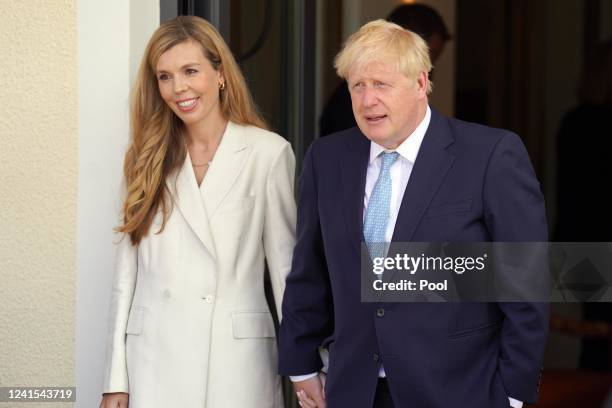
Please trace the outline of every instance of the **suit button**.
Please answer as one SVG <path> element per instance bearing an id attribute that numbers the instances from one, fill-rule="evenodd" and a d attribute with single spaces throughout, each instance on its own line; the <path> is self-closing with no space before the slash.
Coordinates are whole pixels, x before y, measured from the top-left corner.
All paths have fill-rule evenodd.
<path id="1" fill-rule="evenodd" d="M 211 303 L 212 303 L 214 298 L 213 295 L 206 295 L 204 298 L 205 302 L 210 304 Z"/>
<path id="2" fill-rule="evenodd" d="M 380 358 L 378 353 L 374 353 L 373 358 L 374 361 L 377 362 L 379 361 L 379 357 Z"/>
<path id="3" fill-rule="evenodd" d="M 385 313 L 385 312 L 384 308 L 378 308 L 376 313 L 377 317 L 384 317 Z"/>

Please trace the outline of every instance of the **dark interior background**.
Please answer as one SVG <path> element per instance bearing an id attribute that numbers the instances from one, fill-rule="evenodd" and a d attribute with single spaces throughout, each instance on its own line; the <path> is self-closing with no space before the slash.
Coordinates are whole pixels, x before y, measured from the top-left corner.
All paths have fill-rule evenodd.
<path id="1" fill-rule="evenodd" d="M 452 52 L 453 87 L 447 93 L 451 114 L 457 118 L 512 130 L 521 136 L 527 148 L 546 196 L 551 240 L 568 241 L 612 241 L 612 224 L 608 209 L 609 197 L 612 127 L 612 78 L 602 70 L 606 63 L 605 58 L 590 64 L 599 44 L 612 40 L 612 0 L 440 0 L 425 2 L 452 10 L 454 19 L 446 22 L 453 37 L 444 53 Z M 331 64 L 345 37 L 347 16 L 355 15 L 355 7 L 371 10 L 374 6 L 366 0 L 161 0 L 162 20 L 180 14 L 196 14 L 207 18 L 219 27 L 240 63 L 255 98 L 271 128 L 292 142 L 299 163 L 309 144 L 318 136 L 318 116 L 330 93 L 339 82 Z M 549 345 L 546 355 L 540 407 L 601 407 L 611 387 L 612 310 L 609 304 L 574 304 L 554 304 Z M 583 82 L 594 84 L 608 95 L 607 102 L 593 103 L 581 91 Z M 400 1 L 378 1 L 381 19 Z M 612 72 L 609 55 L 607 68 Z M 366 21 L 353 22 L 357 27 Z"/>

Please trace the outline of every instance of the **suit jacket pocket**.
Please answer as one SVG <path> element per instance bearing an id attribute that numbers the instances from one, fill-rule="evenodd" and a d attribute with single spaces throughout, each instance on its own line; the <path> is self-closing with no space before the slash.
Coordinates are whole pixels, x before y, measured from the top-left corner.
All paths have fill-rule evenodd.
<path id="1" fill-rule="evenodd" d="M 235 339 L 258 338 L 275 338 L 275 331 L 271 313 L 268 311 L 238 311 L 236 312 L 232 312 L 232 321 L 233 335 Z"/>
<path id="2" fill-rule="evenodd" d="M 320 347 L 325 348 L 329 348 L 329 347 L 335 340 L 335 335 L 332 334 L 324 339 L 321 344 Z"/>
<path id="3" fill-rule="evenodd" d="M 463 201 L 434 206 L 429 208 L 425 214 L 425 218 L 437 217 L 455 213 L 465 212 L 469 212 L 472 207 L 472 200 L 468 199 Z"/>
<path id="4" fill-rule="evenodd" d="M 143 331 L 145 307 L 133 306 L 130 311 L 126 329 L 126 334 L 133 335 L 140 335 Z"/>
<path id="5" fill-rule="evenodd" d="M 448 335 L 448 338 L 451 340 L 464 338 L 478 335 L 495 331 L 498 327 L 498 322 L 490 322 L 492 323 L 487 323 L 471 328 L 459 331 Z"/>

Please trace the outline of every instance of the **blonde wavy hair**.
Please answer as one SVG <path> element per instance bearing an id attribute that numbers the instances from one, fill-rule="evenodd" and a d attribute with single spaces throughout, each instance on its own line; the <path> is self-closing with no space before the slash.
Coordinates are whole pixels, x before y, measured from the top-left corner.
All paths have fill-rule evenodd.
<path id="1" fill-rule="evenodd" d="M 394 23 L 379 19 L 366 24 L 348 38 L 342 49 L 335 58 L 334 64 L 338 76 L 347 80 L 350 70 L 355 67 L 377 61 L 390 61 L 396 63 L 398 68 L 406 77 L 416 79 L 421 72 L 429 73 L 433 67 L 431 61 L 427 44 L 419 35 Z M 427 95 L 431 93 L 433 88 L 432 82 L 428 81 Z"/>
<path id="2" fill-rule="evenodd" d="M 257 110 L 240 69 L 228 47 L 216 29 L 204 19 L 193 16 L 182 16 L 162 23 L 152 36 L 146 48 L 131 96 L 131 126 L 132 140 L 125 157 L 124 172 L 126 195 L 123 205 L 123 223 L 115 230 L 129 235 L 132 244 L 136 245 L 148 234 L 155 215 L 161 210 L 163 218 L 158 234 L 163 231 L 173 206 L 166 182 L 167 177 L 181 166 L 186 157 L 186 143 L 182 122 L 167 105 L 160 95 L 156 73 L 156 67 L 161 55 L 178 44 L 188 41 L 193 41 L 201 46 L 204 55 L 215 70 L 222 70 L 226 86 L 219 94 L 222 113 L 225 119 L 241 124 L 267 128 L 266 123 Z"/>

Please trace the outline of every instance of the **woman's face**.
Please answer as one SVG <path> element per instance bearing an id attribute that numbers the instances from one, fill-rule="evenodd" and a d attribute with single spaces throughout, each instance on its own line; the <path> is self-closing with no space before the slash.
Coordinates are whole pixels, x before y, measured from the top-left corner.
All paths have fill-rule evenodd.
<path id="1" fill-rule="evenodd" d="M 214 69 L 209 61 L 204 55 L 200 45 L 192 41 L 186 41 L 173 47 L 161 55 L 156 67 L 157 80 L 161 96 L 166 103 L 181 120 L 188 126 L 200 124 L 210 121 L 218 120 L 222 117 L 219 96 L 219 87 L 225 80 L 221 72 Z"/>

